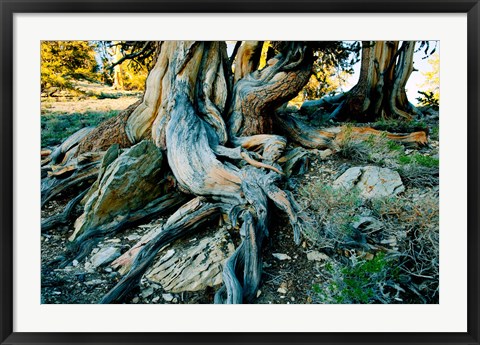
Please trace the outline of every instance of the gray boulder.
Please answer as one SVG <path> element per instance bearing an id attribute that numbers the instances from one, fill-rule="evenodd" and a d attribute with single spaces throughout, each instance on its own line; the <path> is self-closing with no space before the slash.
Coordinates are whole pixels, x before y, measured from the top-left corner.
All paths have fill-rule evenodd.
<path id="1" fill-rule="evenodd" d="M 364 167 L 354 167 L 349 169 L 334 181 L 333 187 L 337 189 L 344 188 L 342 189 L 350 190 L 354 188 L 358 188 L 361 196 L 368 199 L 394 196 L 404 191 L 405 188 L 398 172 L 387 168 L 382 168 L 374 166 L 368 166 Z"/>

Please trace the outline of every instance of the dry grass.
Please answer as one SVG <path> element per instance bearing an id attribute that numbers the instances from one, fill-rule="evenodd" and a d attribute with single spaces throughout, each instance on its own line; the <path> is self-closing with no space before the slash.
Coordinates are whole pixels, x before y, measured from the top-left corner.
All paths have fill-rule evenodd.
<path id="1" fill-rule="evenodd" d="M 299 201 L 311 218 L 315 220 L 316 227 L 305 232 L 304 236 L 313 246 L 329 255 L 332 259 L 319 273 L 322 277 L 313 288 L 318 303 L 438 303 L 439 214 L 438 193 L 434 190 L 411 190 L 406 196 L 374 200 L 365 200 L 360 198 L 357 192 L 336 190 L 317 181 L 305 184 L 298 192 Z"/>

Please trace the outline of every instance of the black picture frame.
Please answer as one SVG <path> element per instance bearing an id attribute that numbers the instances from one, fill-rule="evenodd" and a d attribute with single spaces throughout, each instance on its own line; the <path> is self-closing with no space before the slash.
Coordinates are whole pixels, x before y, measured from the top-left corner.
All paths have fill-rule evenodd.
<path id="1" fill-rule="evenodd" d="M 270 0 L 199 0 L 149 0 L 140 1 L 124 0 L 83 0 L 79 1 L 49 0 L 28 1 L 0 0 L 1 22 L 0 60 L 1 68 L 0 102 L 1 106 L 0 127 L 1 134 L 0 151 L 0 259 L 0 336 L 1 344 L 193 344 L 215 344 L 219 343 L 252 344 L 376 344 L 479 344 L 479 250 L 480 246 L 478 233 L 479 227 L 478 197 L 479 193 L 479 101 L 479 19 L 480 9 L 479 0 L 407 0 L 399 1 L 371 0 L 366 1 L 340 0 L 282 0 L 278 1 Z M 227 333 L 35 333 L 13 333 L 13 227 L 13 183 L 14 179 L 13 162 L 13 17 L 15 13 L 148 13 L 156 12 L 171 13 L 232 13 L 247 13 L 253 10 L 258 13 L 302 13 L 306 12 L 333 13 L 467 13 L 468 29 L 468 218 L 468 308 L 467 333 Z"/>

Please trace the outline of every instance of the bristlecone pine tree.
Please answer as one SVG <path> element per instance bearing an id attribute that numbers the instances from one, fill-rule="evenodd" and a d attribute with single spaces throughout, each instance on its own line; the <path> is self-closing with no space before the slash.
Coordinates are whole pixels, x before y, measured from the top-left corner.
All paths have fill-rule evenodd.
<path id="1" fill-rule="evenodd" d="M 405 89 L 408 80 L 413 70 L 413 57 L 415 46 L 415 41 L 404 41 L 399 48 L 399 41 L 364 41 L 362 45 L 362 56 L 359 80 L 355 87 L 337 100 L 341 102 L 332 115 L 337 119 L 357 120 L 363 122 L 370 121 L 380 118 L 393 118 L 410 120 L 419 113 L 416 109 L 408 100 Z"/>
<path id="2" fill-rule="evenodd" d="M 44 154 L 42 164 L 42 206 L 60 193 L 76 194 L 62 213 L 45 220 L 42 225 L 42 232 L 68 222 L 73 209 L 80 202 L 84 212 L 75 222 L 75 229 L 64 265 L 86 257 L 101 238 L 136 224 L 149 221 L 160 214 L 174 211 L 157 235 L 132 250 L 130 258 L 123 261 L 124 277 L 102 298 L 101 303 L 120 303 L 138 283 L 160 249 L 169 243 L 223 216 L 244 235 L 241 243 L 224 265 L 222 287 L 216 292 L 215 303 L 241 303 L 251 301 L 257 292 L 262 274 L 261 245 L 268 233 L 269 200 L 288 216 L 296 244 L 300 242 L 302 228 L 312 226 L 289 192 L 280 189 L 286 178 L 284 170 L 290 156 L 283 156 L 288 139 L 308 148 L 340 150 L 340 140 L 346 135 L 342 127 L 321 129 L 313 128 L 280 108 L 297 94 L 309 80 L 313 62 L 312 45 L 306 42 L 278 42 L 274 44 L 276 55 L 268 60 L 264 68 L 258 70 L 262 42 L 244 42 L 229 61 L 225 42 L 169 41 L 157 43 L 156 62 L 147 79 L 145 92 L 142 100 L 93 129 L 83 129 L 70 137 L 50 154 Z M 361 78 L 357 86 L 341 100 L 338 112 L 352 117 L 369 114 L 410 118 L 414 113 L 406 98 L 404 87 L 411 70 L 411 56 L 414 42 L 406 42 L 400 51 L 392 41 L 364 44 Z M 425 144 L 427 139 L 424 131 L 405 135 L 387 135 L 407 145 Z M 372 129 L 348 127 L 348 135 L 361 139 L 366 136 L 383 134 Z"/>

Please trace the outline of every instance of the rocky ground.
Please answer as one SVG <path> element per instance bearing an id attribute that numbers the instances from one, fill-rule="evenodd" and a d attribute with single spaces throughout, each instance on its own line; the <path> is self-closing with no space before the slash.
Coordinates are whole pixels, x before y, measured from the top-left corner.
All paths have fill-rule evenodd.
<path id="1" fill-rule="evenodd" d="M 392 146 L 389 142 L 387 152 L 381 150 L 365 155 L 365 151 L 331 154 L 314 150 L 308 151 L 298 168 L 286 183 L 286 188 L 292 192 L 304 210 L 311 225 L 299 246 L 294 244 L 292 230 L 285 215 L 276 209 L 271 218 L 270 232 L 263 249 L 263 274 L 260 288 L 253 303 L 264 304 L 350 303 L 438 303 L 438 138 L 431 136 L 430 146 L 419 149 Z M 126 303 L 160 304 L 165 303 L 187 304 L 212 303 L 214 294 L 220 283 L 222 263 L 240 242 L 239 230 L 222 221 L 198 232 L 161 250 L 153 266 L 142 279 L 141 286 L 131 293 Z M 129 254 L 131 249 L 153 232 L 158 231 L 168 217 L 162 217 L 151 222 L 103 239 L 83 262 L 73 261 L 67 268 L 59 269 L 57 264 L 64 257 L 73 226 L 64 226 L 41 234 L 42 264 L 42 303 L 66 304 L 70 303 L 95 304 L 120 279 L 122 270 L 118 263 Z M 64 195 L 56 200 L 49 202 L 42 211 L 42 219 L 61 211 L 72 196 Z M 417 267 L 417 255 L 427 257 L 433 265 L 427 269 Z M 435 116 L 427 120 L 428 127 L 438 127 L 438 120 Z M 385 145 L 373 142 L 372 147 Z"/>

